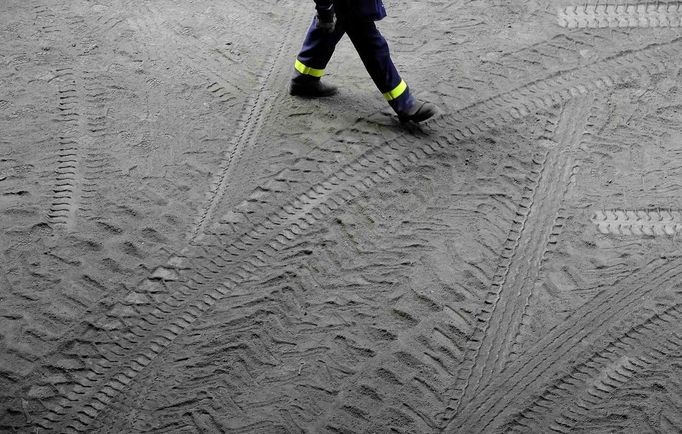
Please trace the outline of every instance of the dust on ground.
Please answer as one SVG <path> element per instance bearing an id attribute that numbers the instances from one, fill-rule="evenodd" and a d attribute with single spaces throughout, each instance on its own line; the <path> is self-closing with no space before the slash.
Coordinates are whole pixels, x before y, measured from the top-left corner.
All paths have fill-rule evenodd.
<path id="1" fill-rule="evenodd" d="M 682 431 L 682 149 L 681 3 L 675 1 L 586 3 L 574 1 L 386 1 L 390 17 L 378 24 L 389 41 L 397 65 L 417 95 L 438 104 L 443 114 L 422 127 L 401 126 L 377 93 L 347 39 L 341 43 L 326 77 L 342 88 L 337 97 L 321 100 L 293 99 L 286 93 L 294 58 L 312 14 L 312 4 L 278 0 L 171 1 L 8 0 L 0 8 L 0 430 L 11 432 L 656 432 Z"/>

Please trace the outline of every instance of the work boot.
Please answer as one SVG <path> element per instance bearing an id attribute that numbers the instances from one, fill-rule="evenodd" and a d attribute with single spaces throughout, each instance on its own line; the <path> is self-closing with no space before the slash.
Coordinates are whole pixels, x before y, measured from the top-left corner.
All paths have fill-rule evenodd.
<path id="1" fill-rule="evenodd" d="M 313 80 L 302 80 L 295 78 L 291 80 L 290 89 L 290 95 L 303 97 L 314 98 L 326 97 L 334 95 L 338 93 L 338 87 L 324 83 L 319 79 Z"/>
<path id="2" fill-rule="evenodd" d="M 412 122 L 417 123 L 422 122 L 434 116 L 437 112 L 436 106 L 434 104 L 427 102 L 414 99 L 414 103 L 408 111 L 404 113 L 398 113 L 399 120 L 403 123 Z"/>

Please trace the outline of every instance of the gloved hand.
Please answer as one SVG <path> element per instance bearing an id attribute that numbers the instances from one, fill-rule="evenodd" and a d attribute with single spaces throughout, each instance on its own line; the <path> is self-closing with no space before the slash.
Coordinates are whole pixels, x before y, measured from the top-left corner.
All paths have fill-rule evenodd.
<path id="1" fill-rule="evenodd" d="M 332 8 L 325 10 L 317 10 L 317 22 L 316 27 L 322 30 L 327 33 L 331 33 L 334 32 L 336 24 L 336 17 L 334 12 Z"/>

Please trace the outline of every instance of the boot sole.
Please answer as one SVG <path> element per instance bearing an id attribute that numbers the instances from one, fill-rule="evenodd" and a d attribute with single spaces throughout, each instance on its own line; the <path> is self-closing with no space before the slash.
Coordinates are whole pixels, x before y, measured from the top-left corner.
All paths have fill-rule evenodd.
<path id="1" fill-rule="evenodd" d="M 418 112 L 411 116 L 405 116 L 403 117 L 399 116 L 399 121 L 402 123 L 410 123 L 408 122 L 419 123 L 425 121 L 433 117 L 437 112 L 433 110 L 429 110 L 422 113 Z"/>
<path id="2" fill-rule="evenodd" d="M 329 91 L 329 92 L 320 93 L 298 90 L 292 87 L 289 92 L 290 95 L 293 96 L 308 98 L 321 98 L 333 96 L 338 94 L 338 90 Z"/>
<path id="3" fill-rule="evenodd" d="M 422 122 L 434 116 L 438 112 L 435 106 L 429 103 L 424 102 L 414 114 L 408 115 L 398 116 L 401 123 L 406 123 L 410 122 L 417 123 Z"/>

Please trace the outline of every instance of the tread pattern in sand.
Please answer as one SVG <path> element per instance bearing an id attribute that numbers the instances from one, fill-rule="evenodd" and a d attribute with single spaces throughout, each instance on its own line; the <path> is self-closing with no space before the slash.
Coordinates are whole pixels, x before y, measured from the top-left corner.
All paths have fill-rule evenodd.
<path id="1" fill-rule="evenodd" d="M 75 221 L 79 187 L 80 157 L 78 138 L 78 131 L 69 131 L 69 127 L 78 128 L 79 110 L 77 89 L 72 70 L 68 69 L 61 69 L 56 71 L 58 79 L 65 79 L 65 84 L 59 87 L 59 117 L 58 122 L 65 124 L 58 138 L 58 149 L 56 155 L 55 183 L 53 187 L 53 200 L 48 212 L 48 217 L 51 222 L 56 225 L 72 228 Z"/>
<path id="2" fill-rule="evenodd" d="M 56 86 L 58 102 L 56 122 L 57 126 L 56 148 L 53 153 L 55 172 L 52 203 L 47 211 L 48 221 L 56 227 L 61 227 L 72 233 L 76 228 L 79 218 L 92 218 L 99 214 L 93 209 L 101 198 L 98 190 L 106 179 L 120 175 L 112 165 L 113 158 L 105 148 L 107 136 L 107 106 L 110 90 L 117 88 L 105 72 L 93 69 L 78 58 L 80 47 L 89 43 L 88 35 L 82 31 L 86 19 L 67 9 L 56 12 L 44 6 L 35 7 L 36 22 L 45 22 L 40 32 L 47 42 L 57 44 L 62 42 L 59 38 L 65 38 L 71 41 L 69 66 L 56 68 L 50 81 Z M 88 55 L 97 55 L 97 46 L 91 46 L 88 50 Z"/>
<path id="3" fill-rule="evenodd" d="M 482 8 L 462 2 L 431 2 L 446 18 L 424 33 L 442 36 L 405 44 L 408 63 L 428 58 L 416 68 L 444 101 L 462 108 L 429 123 L 428 132 L 398 129 L 384 112 L 363 119 L 316 101 L 324 126 L 304 104 L 281 105 L 297 26 L 305 17 L 293 2 L 267 1 L 267 20 L 286 36 L 254 49 L 238 27 L 253 24 L 252 2 L 233 1 L 222 7 L 205 0 L 190 3 L 114 0 L 109 5 L 76 0 L 62 10 L 57 0 L 34 9 L 49 60 L 64 54 L 71 71 L 50 81 L 55 99 L 74 88 L 78 103 L 47 104 L 63 122 L 64 136 L 74 144 L 45 139 L 38 144 L 56 151 L 43 157 L 45 185 L 68 181 L 41 202 L 34 187 L 8 189 L 0 204 L 39 204 L 42 220 L 51 204 L 57 214 L 31 228 L 17 227 L 0 235 L 14 243 L 2 252 L 9 260 L 3 283 L 12 288 L 2 307 L 1 361 L 12 361 L 0 374 L 0 428 L 65 432 L 212 431 L 251 432 L 438 431 L 461 428 L 464 432 L 518 430 L 553 422 L 554 430 L 580 429 L 611 405 L 602 398 L 634 383 L 666 399 L 670 397 L 644 381 L 670 369 L 680 342 L 673 334 L 661 335 L 678 316 L 679 254 L 669 252 L 675 236 L 642 237 L 669 229 L 614 221 L 662 203 L 676 213 L 679 187 L 674 154 L 665 147 L 677 142 L 678 108 L 639 105 L 659 92 L 676 97 L 681 40 L 670 30 L 557 30 L 553 13 L 533 3 Z M 625 180 L 612 176 L 635 196 L 617 198 L 605 172 L 640 165 L 644 169 Z M 677 427 L 674 402 L 662 410 L 661 428 Z M 617 152 L 630 152 L 632 164 L 601 164 Z M 0 166 L 14 171 L 28 154 L 16 153 Z M 413 28 L 404 19 L 388 31 L 397 39 Z M 584 213 L 604 208 L 605 229 Z M 510 29 L 484 39 L 481 32 L 503 23 Z M 568 258 L 560 272 L 547 276 L 545 265 L 558 263 Z M 653 145 L 630 121 L 656 132 Z M 20 54 L 9 59 L 12 67 L 34 61 Z M 0 33 L 12 34 L 18 27 L 1 19 Z M 590 150 L 583 137 L 593 134 L 603 141 Z M 426 17 L 417 1 L 405 16 Z M 548 295 L 557 274 L 564 293 Z M 47 81 L 40 69 L 29 74 L 39 86 Z M 483 13 L 457 19 L 464 7 Z M 530 36 L 528 24 L 538 17 L 538 32 Z M 634 134 L 647 146 L 629 146 Z M 647 87 L 667 79 L 666 90 Z M 434 64 L 447 56 L 454 67 Z M 666 157 L 658 172 L 645 173 Z"/>
<path id="4" fill-rule="evenodd" d="M 27 126 L 15 121 L 7 131 L 14 142 L 3 148 L 2 168 L 9 182 L 4 182 L 1 201 L 5 230 L 3 234 L 3 271 L 7 271 L 0 284 L 3 290 L 2 333 L 2 430 L 24 417 L 16 412 L 26 399 L 28 413 L 35 417 L 43 405 L 73 385 L 73 377 L 83 365 L 79 363 L 62 363 L 68 356 L 47 361 L 42 357 L 56 350 L 69 355 L 84 319 L 107 309 L 110 302 L 123 296 L 140 280 L 135 275 L 163 262 L 172 250 L 163 232 L 175 223 L 173 214 L 165 214 L 167 199 L 149 194 L 148 182 L 134 183 L 141 178 L 130 173 L 143 158 L 130 164 L 129 132 L 120 130 L 120 122 L 139 106 L 130 103 L 136 98 L 128 91 L 140 82 L 134 81 L 140 73 L 132 74 L 125 56 L 110 52 L 113 42 L 100 26 L 92 26 L 98 15 L 82 17 L 83 4 L 75 2 L 61 6 L 48 2 L 50 7 L 41 6 L 27 12 L 25 19 L 36 27 L 38 43 L 45 47 L 35 64 L 13 60 L 12 67 L 29 82 L 20 95 L 32 92 L 34 100 L 21 100 L 15 105 L 26 113 L 35 106 L 45 112 L 46 119 L 31 116 Z M 73 140 L 73 150 L 58 149 L 61 132 Z M 48 216 L 53 201 L 68 205 L 53 219 Z M 55 65 L 67 64 L 70 68 L 55 72 Z M 4 150 L 8 148 L 11 157 L 5 162 Z M 60 95 L 73 95 L 77 97 L 60 100 Z M 32 155 L 31 165 L 21 163 Z M 67 105 L 58 101 L 77 101 Z M 55 101 L 44 105 L 42 100 Z M 61 375 L 52 375 L 55 368 Z"/>
<path id="5" fill-rule="evenodd" d="M 270 257 L 292 242 L 302 233 L 338 208 L 378 183 L 451 143 L 453 137 L 449 136 L 438 141 L 417 146 L 404 138 L 391 141 L 379 148 L 373 149 L 323 182 L 316 185 L 290 203 L 277 210 L 236 240 L 224 246 L 219 239 L 213 241 L 217 250 L 208 244 L 198 250 L 197 262 L 191 258 L 183 266 L 191 268 L 191 273 L 173 289 L 169 298 L 154 308 L 144 306 L 150 304 L 144 289 L 131 293 L 129 302 L 116 305 L 109 316 L 121 324 L 129 323 L 129 330 L 117 344 L 99 344 L 96 350 L 106 356 L 86 371 L 80 381 L 45 417 L 41 424 L 47 428 L 66 417 L 74 429 L 84 430 L 117 393 L 124 389 L 153 359 L 209 309 L 231 293 L 260 269 L 266 268 Z M 664 69 L 666 56 L 679 49 L 677 40 L 622 55 L 591 66 L 547 79 L 553 84 L 536 82 L 509 95 L 481 103 L 486 109 L 484 119 L 477 122 L 478 105 L 435 123 L 459 141 L 499 122 L 522 118 L 534 111 L 547 107 L 548 101 L 566 101 L 572 98 L 641 74 Z M 101 332 L 89 331 L 99 343 L 109 340 L 95 337 Z M 458 120 L 461 116 L 469 119 L 469 125 Z M 608 64 L 609 76 L 600 74 Z M 207 265 L 201 257 L 211 257 Z M 665 55 L 659 59 L 659 50 Z M 495 112 L 498 119 L 490 117 Z M 466 116 L 470 109 L 472 116 Z"/>
<path id="6" fill-rule="evenodd" d="M 231 206 L 235 203 L 238 196 L 235 188 L 230 189 L 230 184 L 244 176 L 249 176 L 249 170 L 245 168 L 246 164 L 242 164 L 242 153 L 252 154 L 256 152 L 255 145 L 262 127 L 280 94 L 280 89 L 285 89 L 290 72 L 289 62 L 294 40 L 294 31 L 302 27 L 305 9 L 291 9 L 286 19 L 288 23 L 281 36 L 279 46 L 267 56 L 260 69 L 258 89 L 247 100 L 242 110 L 242 114 L 233 139 L 227 149 L 219 173 L 213 181 L 207 194 L 206 204 L 200 209 L 195 223 L 188 238 L 190 242 L 194 243 L 203 236 L 203 232 L 210 223 L 219 203 L 224 202 L 227 194 Z M 209 90 L 216 93 L 221 93 L 225 90 L 219 85 L 214 83 L 209 86 Z"/>
<path id="7" fill-rule="evenodd" d="M 479 392 L 481 385 L 489 384 L 492 379 L 501 372 L 513 356 L 512 352 L 526 309 L 529 305 L 545 254 L 549 248 L 566 190 L 572 183 L 577 173 L 578 166 L 573 163 L 573 154 L 580 143 L 589 110 L 589 98 L 572 100 L 564 110 L 551 142 L 545 145 L 547 148 L 537 161 L 537 168 L 531 171 L 533 181 L 525 196 L 520 202 L 516 220 L 510 231 L 493 284 L 486 298 L 486 306 L 478 320 L 478 327 L 471 340 L 474 344 L 464 368 L 463 385 L 455 387 L 462 389 L 460 402 L 468 402 Z"/>
<path id="8" fill-rule="evenodd" d="M 559 9 L 557 13 L 557 20 L 559 25 L 570 29 L 583 28 L 610 28 L 641 27 L 645 28 L 668 27 L 679 27 L 682 23 L 682 3 L 678 2 L 623 4 L 591 4 L 580 6 L 573 6 Z"/>
<path id="9" fill-rule="evenodd" d="M 553 378 L 570 364 L 572 359 L 569 355 L 576 347 L 586 340 L 605 333 L 624 319 L 630 318 L 643 308 L 640 300 L 654 293 L 669 290 L 682 275 L 679 257 L 669 259 L 655 259 L 642 269 L 634 271 L 629 278 L 619 282 L 601 293 L 575 311 L 567 320 L 552 329 L 480 392 L 473 400 L 469 401 L 460 413 L 448 424 L 448 428 L 480 433 L 499 426 L 514 403 L 529 399 L 534 394 L 537 387 L 549 378 Z"/>
<path id="10" fill-rule="evenodd" d="M 206 363 L 225 349 L 231 374 L 217 379 L 209 388 L 235 390 L 233 412 L 226 416 L 205 401 L 202 412 L 206 418 L 231 429 L 251 426 L 255 415 L 236 409 L 259 408 L 261 420 L 275 427 L 284 424 L 290 430 L 324 431 L 354 426 L 356 430 L 378 429 L 377 419 L 396 427 L 398 419 L 417 432 L 437 425 L 436 411 L 444 405 L 445 390 L 460 362 L 466 336 L 470 334 L 477 297 L 467 291 L 461 280 L 472 281 L 471 286 L 485 287 L 490 276 L 477 269 L 476 257 L 452 265 L 442 258 L 444 246 L 434 253 L 431 246 L 446 237 L 465 238 L 473 250 L 496 251 L 504 235 L 504 222 L 514 216 L 513 199 L 522 195 L 523 185 L 483 176 L 467 181 L 458 171 L 466 166 L 459 158 L 460 146 L 443 148 L 394 175 L 390 183 L 380 183 L 324 219 L 321 224 L 301 235 L 272 260 L 262 279 L 246 282 L 236 293 L 220 302 L 172 345 L 164 357 L 187 359 L 188 371 L 181 381 L 169 381 L 167 385 L 196 392 L 203 387 L 198 379 L 223 365 Z M 166 378 L 168 372 L 159 359 L 137 377 L 136 386 L 117 399 L 96 426 L 108 425 L 120 404 L 155 386 L 153 378 Z M 533 154 L 522 149 L 504 167 L 519 174 L 514 179 L 523 179 Z M 430 264 L 423 278 L 434 286 L 404 284 L 411 272 L 405 263 Z M 433 181 L 448 194 L 422 202 L 421 194 Z M 478 242 L 457 224 L 466 217 L 486 239 Z M 159 408 L 165 426 L 182 423 L 180 414 Z M 482 139 L 463 145 L 472 151 L 483 147 L 504 156 L 507 151 L 493 148 Z M 278 402 L 302 402 L 301 406 L 287 409 L 291 417 L 280 420 Z M 179 410 L 192 412 L 192 403 L 173 399 Z M 459 265 L 467 268 L 460 279 L 452 275 Z M 514 136 L 509 143 L 532 142 L 530 138 Z M 381 197 L 397 196 L 401 201 L 381 201 Z M 197 339 L 198 334 L 211 333 L 205 340 Z M 452 169 L 447 162 L 454 158 L 458 162 Z M 316 385 L 318 376 L 325 378 L 324 384 Z M 404 191 L 403 185 L 412 185 L 410 192 Z M 500 166 L 493 173 L 506 173 Z M 466 183 L 461 190 L 457 186 L 458 181 Z M 273 364 L 281 368 L 271 372 Z"/>
<path id="11" fill-rule="evenodd" d="M 539 432 L 546 426 L 553 432 L 565 433 L 574 429 L 577 422 L 587 420 L 586 416 L 593 409 L 609 398 L 616 389 L 622 388 L 630 380 L 655 364 L 670 358 L 682 348 L 682 306 L 677 304 L 668 307 L 648 317 L 611 341 L 605 347 L 582 362 L 571 367 L 570 373 L 550 382 L 540 396 L 533 399 L 532 403 L 511 418 L 507 425 L 509 432 Z"/>
<path id="12" fill-rule="evenodd" d="M 682 231 L 682 212 L 675 210 L 656 209 L 646 210 L 603 210 L 596 211 L 591 221 L 596 225 L 598 230 L 603 234 L 612 235 L 637 236 L 637 237 L 646 236 L 654 237 L 657 236 L 675 236 Z"/>

